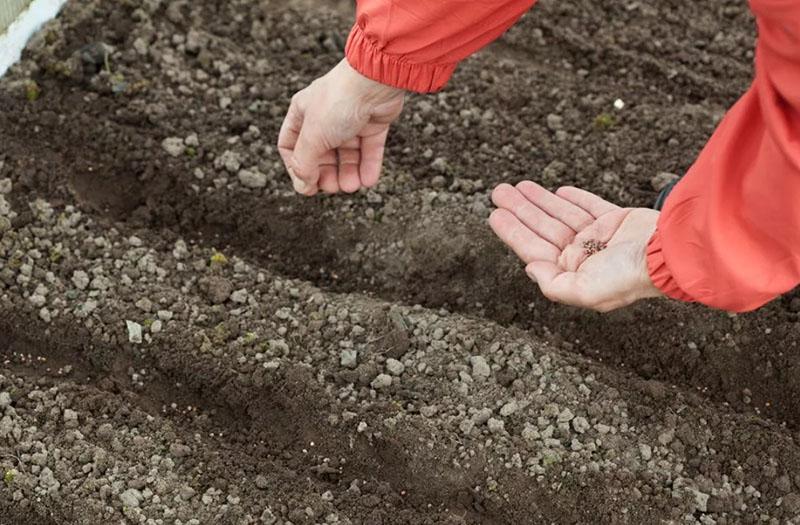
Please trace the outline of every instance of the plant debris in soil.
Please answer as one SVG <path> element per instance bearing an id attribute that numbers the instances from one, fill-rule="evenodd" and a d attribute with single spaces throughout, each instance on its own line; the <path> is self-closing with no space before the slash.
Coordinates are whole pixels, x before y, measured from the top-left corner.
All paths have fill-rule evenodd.
<path id="1" fill-rule="evenodd" d="M 542 2 L 498 43 L 463 65 L 446 92 L 413 97 L 390 138 L 385 176 L 376 188 L 356 195 L 302 199 L 293 194 L 273 144 L 291 94 L 337 62 L 352 16 L 320 2 L 244 1 L 89 1 L 69 2 L 59 18 L 45 27 L 0 86 L 0 464 L 0 513 L 8 523 L 276 524 L 797 523 L 800 515 L 800 359 L 797 354 L 799 298 L 790 293 L 754 315 L 732 316 L 666 301 L 647 302 L 606 317 L 553 305 L 538 295 L 519 265 L 485 227 L 491 186 L 536 175 L 546 185 L 578 184 L 624 206 L 648 205 L 657 195 L 651 165 L 667 175 L 686 169 L 725 109 L 749 82 L 754 32 L 745 2 Z M 595 127 L 596 116 L 612 115 L 613 126 Z"/>

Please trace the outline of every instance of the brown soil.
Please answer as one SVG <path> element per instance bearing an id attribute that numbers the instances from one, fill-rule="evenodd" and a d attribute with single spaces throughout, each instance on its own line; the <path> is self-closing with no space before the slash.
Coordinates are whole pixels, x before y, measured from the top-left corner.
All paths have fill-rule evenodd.
<path id="1" fill-rule="evenodd" d="M 377 189 L 356 195 L 302 199 L 292 194 L 273 144 L 290 95 L 338 61 L 351 16 L 341 3 L 132 1 L 72 3 L 29 47 L 24 59 L 0 84 L 0 183 L 7 178 L 9 192 L 0 203 L 0 391 L 11 394 L 0 425 L 0 466 L 17 472 L 4 488 L 0 522 L 23 523 L 275 523 L 725 523 L 786 522 L 800 514 L 800 356 L 797 351 L 800 298 L 791 293 L 753 314 L 738 316 L 657 300 L 603 316 L 551 304 L 539 295 L 513 257 L 485 225 L 493 185 L 531 178 L 550 186 L 576 184 L 624 206 L 649 206 L 657 196 L 650 179 L 659 172 L 681 173 L 688 167 L 721 116 L 750 81 L 754 27 L 744 2 L 543 2 L 491 48 L 462 65 L 446 92 L 412 97 L 390 140 L 386 172 Z M 250 190 L 238 182 L 240 168 L 264 174 L 265 187 Z M 128 342 L 125 320 L 140 323 L 146 336 L 141 343 Z M 41 88 L 37 100 L 25 99 L 30 79 Z M 161 145 L 168 138 L 179 139 L 176 156 Z M 99 42 L 113 47 L 106 61 Z"/>

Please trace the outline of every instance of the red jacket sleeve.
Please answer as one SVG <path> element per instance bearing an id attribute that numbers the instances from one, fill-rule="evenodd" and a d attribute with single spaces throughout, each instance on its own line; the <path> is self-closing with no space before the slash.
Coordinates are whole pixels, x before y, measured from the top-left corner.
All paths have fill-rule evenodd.
<path id="1" fill-rule="evenodd" d="M 346 56 L 351 66 L 365 76 L 381 83 L 412 91 L 431 92 L 439 90 L 446 84 L 459 62 L 497 38 L 512 25 L 533 5 L 535 0 L 358 0 L 356 22 L 347 42 Z"/>
<path id="2" fill-rule="evenodd" d="M 653 282 L 668 296 L 731 311 L 745 311 L 755 309 L 800 283 L 800 2 L 793 0 L 750 0 L 757 18 L 759 37 L 756 52 L 756 77 L 750 89 L 727 114 L 695 163 L 667 200 L 648 250 L 648 266 Z"/>

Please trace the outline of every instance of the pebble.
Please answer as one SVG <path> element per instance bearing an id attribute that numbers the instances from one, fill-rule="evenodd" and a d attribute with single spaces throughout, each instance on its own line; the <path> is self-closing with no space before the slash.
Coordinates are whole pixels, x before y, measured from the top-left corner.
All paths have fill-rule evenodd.
<path id="1" fill-rule="evenodd" d="M 266 477 L 262 475 L 258 475 L 255 479 L 255 484 L 258 489 L 263 490 L 267 489 L 269 485 L 268 481 Z"/>
<path id="2" fill-rule="evenodd" d="M 393 358 L 388 358 L 386 362 L 386 367 L 391 375 L 398 376 L 402 374 L 405 370 L 405 365 L 401 362 Z"/>
<path id="3" fill-rule="evenodd" d="M 263 188 L 267 185 L 267 176 L 264 174 L 254 169 L 246 169 L 238 171 L 238 179 L 243 186 L 254 189 Z"/>
<path id="4" fill-rule="evenodd" d="M 590 427 L 589 423 L 585 417 L 577 416 L 572 421 L 572 427 L 577 433 L 582 434 L 586 432 Z"/>
<path id="5" fill-rule="evenodd" d="M 126 324 L 128 333 L 128 339 L 130 343 L 139 344 L 143 342 L 142 331 L 142 325 L 133 321 L 126 320 Z"/>
<path id="6" fill-rule="evenodd" d="M 679 176 L 675 174 L 666 172 L 660 172 L 651 178 L 651 185 L 655 191 L 660 191 L 664 188 L 669 184 L 675 181 L 679 180 Z"/>
<path id="7" fill-rule="evenodd" d="M 85 290 L 88 286 L 90 282 L 89 277 L 87 273 L 83 271 L 78 270 L 73 273 L 72 280 L 73 284 L 80 290 Z"/>
<path id="8" fill-rule="evenodd" d="M 0 409 L 3 409 L 11 405 L 11 397 L 9 393 L 7 392 L 0 392 Z"/>
<path id="9" fill-rule="evenodd" d="M 192 451 L 190 447 L 184 444 L 178 443 L 174 443 L 170 445 L 170 454 L 177 458 L 182 458 L 191 455 Z"/>
<path id="10" fill-rule="evenodd" d="M 138 508 L 143 497 L 140 491 L 136 489 L 130 488 L 120 494 L 119 498 L 122 503 L 125 507 L 132 508 Z"/>
<path id="11" fill-rule="evenodd" d="M 557 423 L 567 423 L 573 420 L 574 416 L 573 412 L 568 408 L 566 408 L 558 414 L 557 419 Z"/>
<path id="12" fill-rule="evenodd" d="M 507 403 L 501 407 L 500 412 L 499 410 L 501 416 L 506 417 L 516 412 L 519 408 L 518 404 L 516 400 L 512 400 Z"/>
<path id="13" fill-rule="evenodd" d="M 169 155 L 173 157 L 177 157 L 183 154 L 185 150 L 185 147 L 183 139 L 178 137 L 170 137 L 162 140 L 162 147 Z"/>
<path id="14" fill-rule="evenodd" d="M 343 349 L 340 355 L 340 366 L 351 369 L 355 369 L 357 365 L 358 351 L 354 349 Z"/>
<path id="15" fill-rule="evenodd" d="M 245 289 L 240 289 L 233 292 L 230 296 L 230 298 L 234 303 L 243 304 L 247 303 L 248 297 L 248 291 Z"/>
<path id="16" fill-rule="evenodd" d="M 200 283 L 205 294 L 206 298 L 213 304 L 221 304 L 228 300 L 233 291 L 233 286 L 231 282 L 225 278 L 213 276 L 205 279 Z"/>
<path id="17" fill-rule="evenodd" d="M 662 446 L 666 446 L 670 444 L 674 440 L 675 434 L 675 430 L 671 429 L 662 433 L 657 437 L 658 441 Z"/>
<path id="18" fill-rule="evenodd" d="M 472 417 L 472 419 L 477 425 L 481 425 L 487 422 L 491 418 L 492 414 L 492 410 L 488 408 L 482 408 L 475 413 Z"/>
<path id="19" fill-rule="evenodd" d="M 652 449 L 649 445 L 645 444 L 639 444 L 639 448 L 640 454 L 643 460 L 645 461 L 649 461 L 652 457 Z"/>
<path id="20" fill-rule="evenodd" d="M 491 369 L 487 362 L 483 356 L 472 356 L 470 360 L 472 367 L 472 376 L 480 378 L 488 378 L 491 374 Z"/>
<path id="21" fill-rule="evenodd" d="M 505 431 L 505 425 L 504 421 L 496 418 L 490 418 L 487 422 L 487 426 L 490 432 L 494 434 L 501 433 Z"/>
<path id="22" fill-rule="evenodd" d="M 376 390 L 384 389 L 392 385 L 392 378 L 389 374 L 380 373 L 371 383 L 371 387 Z"/>

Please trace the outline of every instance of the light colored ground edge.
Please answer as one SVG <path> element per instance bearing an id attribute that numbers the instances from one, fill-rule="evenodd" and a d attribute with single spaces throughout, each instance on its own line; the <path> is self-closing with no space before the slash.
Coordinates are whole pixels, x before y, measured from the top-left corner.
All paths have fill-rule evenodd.
<path id="1" fill-rule="evenodd" d="M 0 34 L 4 33 L 8 27 L 30 4 L 34 0 L 4 0 L 0 5 Z"/>
<path id="2" fill-rule="evenodd" d="M 20 12 L 14 21 L 10 23 L 4 32 L 0 33 L 0 78 L 11 66 L 18 61 L 23 50 L 30 37 L 45 23 L 55 17 L 67 0 L 10 0 L 19 8 L 24 8 L 25 4 L 30 4 L 27 8 Z M 14 8 L 9 7 L 9 12 Z M 8 0 L 1 0 L 5 3 Z"/>

